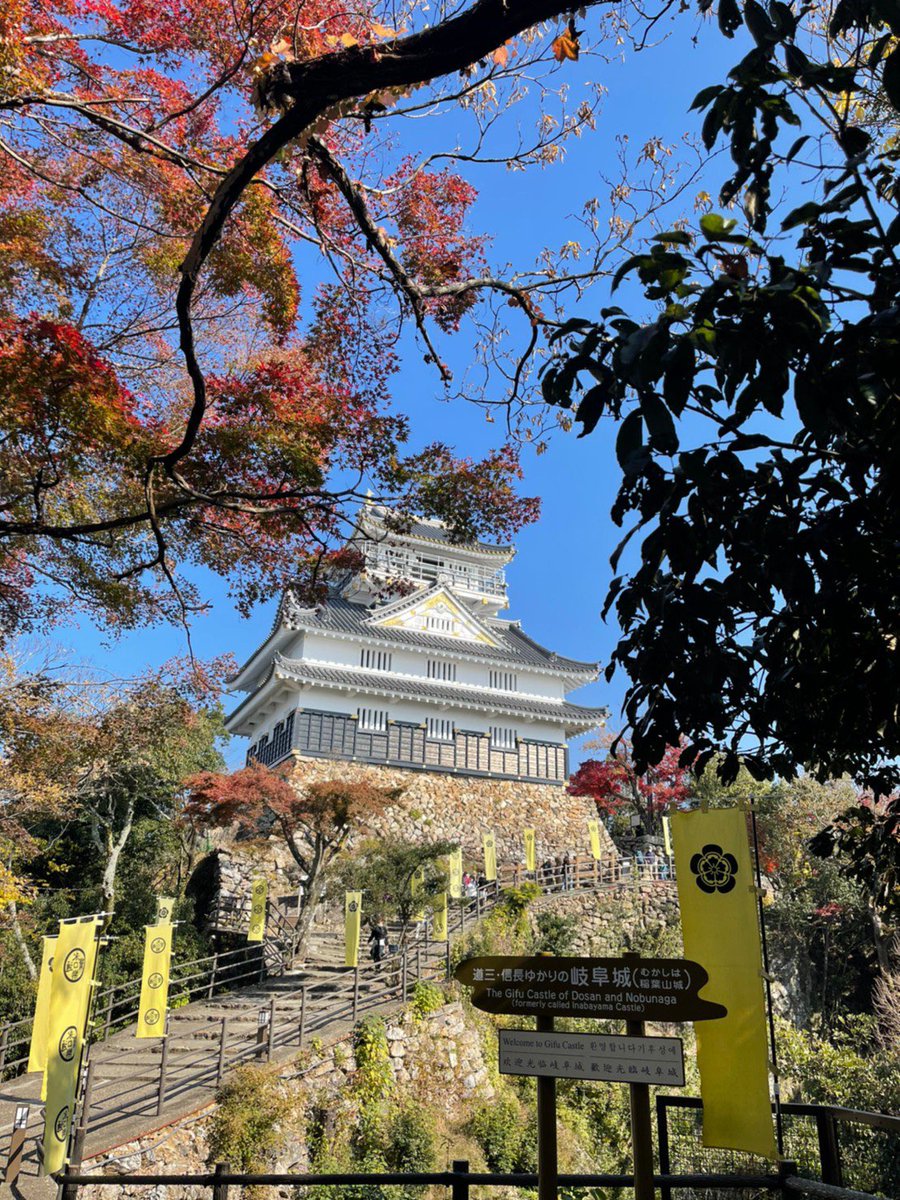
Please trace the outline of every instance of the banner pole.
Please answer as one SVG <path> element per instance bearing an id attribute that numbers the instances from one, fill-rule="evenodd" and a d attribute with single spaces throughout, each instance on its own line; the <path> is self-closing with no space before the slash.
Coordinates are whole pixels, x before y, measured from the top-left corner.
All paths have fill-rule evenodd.
<path id="1" fill-rule="evenodd" d="M 751 796 L 749 802 L 754 853 L 758 911 L 766 1000 L 774 1100 L 776 1140 L 777 1151 L 780 1159 L 784 1157 L 783 1120 L 781 1107 L 780 1084 L 778 1065 L 773 1006 L 770 966 L 767 944 L 766 926 L 763 902 L 763 895 L 755 798 Z"/>

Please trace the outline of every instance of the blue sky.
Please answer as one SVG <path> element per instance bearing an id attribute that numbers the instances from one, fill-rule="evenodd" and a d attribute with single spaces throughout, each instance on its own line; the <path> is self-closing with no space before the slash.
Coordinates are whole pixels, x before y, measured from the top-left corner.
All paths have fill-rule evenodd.
<path id="1" fill-rule="evenodd" d="M 530 262 L 545 242 L 557 245 L 580 234 L 570 215 L 579 212 L 586 198 L 605 192 L 599 175 L 613 171 L 617 135 L 627 133 L 633 146 L 655 135 L 676 143 L 686 131 L 697 131 L 696 115 L 687 111 L 697 90 L 721 79 L 740 53 L 735 42 L 725 41 L 714 24 L 687 13 L 660 24 L 655 33 L 666 40 L 637 54 L 626 46 L 623 62 L 605 63 L 590 59 L 566 65 L 559 75 L 575 96 L 594 78 L 608 88 L 597 130 L 570 144 L 564 164 L 520 174 L 490 167 L 470 176 L 480 192 L 470 225 L 493 235 L 492 259 Z M 541 522 L 518 535 L 518 555 L 509 570 L 511 613 L 531 636 L 563 654 L 606 662 L 616 638 L 615 626 L 600 622 L 600 611 L 610 575 L 608 558 L 620 535 L 608 515 L 619 481 L 612 449 L 614 427 L 602 424 L 589 439 L 557 434 L 543 457 L 526 450 L 524 491 L 543 498 Z M 496 427 L 486 423 L 483 413 L 462 402 L 443 402 L 437 378 L 411 347 L 393 388 L 396 407 L 411 414 L 415 445 L 437 439 L 452 442 L 461 453 L 478 454 L 496 441 Z M 186 650 L 183 632 L 156 627 L 109 642 L 87 625 L 57 631 L 54 639 L 80 661 L 88 660 L 118 676 L 133 675 Z M 212 606 L 210 614 L 197 619 L 193 631 L 194 652 L 203 659 L 229 651 L 242 661 L 268 633 L 277 599 L 275 595 L 248 620 L 241 619 L 227 597 L 224 584 L 210 575 L 195 575 Z M 572 699 L 610 707 L 614 729 L 625 681 L 592 684 Z M 465 368 L 466 338 L 441 344 L 456 374 Z M 577 311 L 589 317 L 610 300 L 607 285 L 601 283 Z M 451 116 L 435 128 L 421 121 L 422 136 L 452 136 Z M 244 745 L 240 738 L 228 750 L 232 764 L 242 761 Z M 596 13 L 580 24 L 596 28 Z"/>

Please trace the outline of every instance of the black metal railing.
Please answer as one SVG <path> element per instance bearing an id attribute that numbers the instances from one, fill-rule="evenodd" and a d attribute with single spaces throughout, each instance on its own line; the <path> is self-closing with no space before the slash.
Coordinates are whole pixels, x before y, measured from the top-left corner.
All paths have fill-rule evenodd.
<path id="1" fill-rule="evenodd" d="M 827 1105 L 790 1102 L 781 1105 L 786 1157 L 796 1164 L 796 1177 L 829 1187 L 890 1198 L 900 1196 L 900 1117 Z M 712 1171 L 754 1175 L 765 1166 L 762 1160 L 741 1152 L 704 1147 L 701 1142 L 702 1100 L 692 1097 L 660 1095 L 656 1097 L 657 1129 L 660 1169 L 663 1173 Z M 664 1188 L 661 1200 L 683 1200 Z M 747 1183 L 748 1197 L 753 1186 Z"/>
<path id="2" fill-rule="evenodd" d="M 217 1164 L 213 1172 L 165 1175 L 143 1174 L 106 1176 L 72 1171 L 58 1177 L 63 1186 L 63 1200 L 75 1200 L 78 1188 L 86 1186 L 151 1186 L 179 1184 L 211 1189 L 214 1200 L 228 1200 L 230 1187 L 269 1186 L 309 1189 L 313 1197 L 317 1187 L 364 1187 L 370 1189 L 400 1185 L 404 1187 L 443 1187 L 450 1190 L 452 1200 L 470 1200 L 470 1189 L 487 1187 L 518 1188 L 530 1191 L 537 1187 L 539 1177 L 534 1173 L 485 1173 L 470 1172 L 468 1161 L 453 1161 L 452 1170 L 421 1173 L 247 1174 L 232 1172 L 226 1163 Z M 603 1188 L 632 1189 L 635 1177 L 629 1174 L 580 1174 L 559 1174 L 558 1185 L 567 1192 Z M 743 1188 L 748 1181 L 731 1175 L 656 1175 L 653 1180 L 656 1186 L 682 1187 L 713 1186 L 723 1190 Z M 783 1176 L 762 1172 L 750 1181 L 761 1192 L 782 1192 L 785 1182 Z"/>

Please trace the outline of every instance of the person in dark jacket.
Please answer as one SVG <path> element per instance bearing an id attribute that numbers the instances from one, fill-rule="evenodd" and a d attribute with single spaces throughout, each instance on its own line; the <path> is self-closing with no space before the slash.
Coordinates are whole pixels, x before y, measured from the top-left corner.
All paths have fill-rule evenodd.
<path id="1" fill-rule="evenodd" d="M 371 957 L 375 963 L 380 963 L 387 954 L 388 940 L 388 932 L 382 917 L 378 915 L 370 928 L 369 941 L 371 945 Z"/>

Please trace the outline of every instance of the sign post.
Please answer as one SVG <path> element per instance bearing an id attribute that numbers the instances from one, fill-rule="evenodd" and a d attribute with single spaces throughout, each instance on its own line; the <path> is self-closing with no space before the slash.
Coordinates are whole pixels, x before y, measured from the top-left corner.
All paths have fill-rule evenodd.
<path id="1" fill-rule="evenodd" d="M 538 1200 L 557 1200 L 558 1160 L 556 1098 L 556 1078 L 551 1075 L 539 1075 L 537 1079 L 538 1166 Z M 554 1018 L 538 1016 L 536 1020 L 536 1028 L 539 1033 L 554 1033 Z"/>
<path id="2" fill-rule="evenodd" d="M 683 959 L 644 959 L 634 953 L 619 958 L 535 957 L 475 957 L 459 964 L 454 977 L 472 988 L 472 1005 L 490 1013 L 535 1016 L 537 1031 L 500 1030 L 500 1071 L 537 1076 L 538 1142 L 538 1200 L 557 1200 L 558 1176 L 556 1113 L 556 1077 L 621 1081 L 629 1084 L 634 1168 L 634 1200 L 654 1200 L 654 1168 L 649 1083 L 685 1085 L 681 1039 L 645 1037 L 645 1019 L 672 1022 L 716 1019 L 726 1016 L 725 1007 L 698 995 L 709 975 L 699 963 Z M 626 1036 L 556 1033 L 554 1016 L 619 1019 L 625 1022 Z"/>
<path id="3" fill-rule="evenodd" d="M 629 1084 L 630 1098 L 630 1109 L 634 1167 L 634 1200 L 654 1200 L 654 1173 L 652 1131 L 649 1084 L 642 1082 L 633 1082 Z M 627 1020 L 626 1032 L 629 1037 L 643 1037 L 645 1032 L 644 1022 L 640 1020 Z"/>

